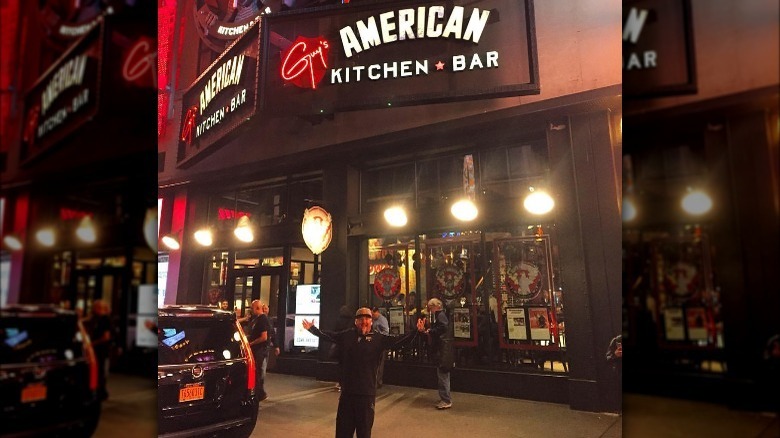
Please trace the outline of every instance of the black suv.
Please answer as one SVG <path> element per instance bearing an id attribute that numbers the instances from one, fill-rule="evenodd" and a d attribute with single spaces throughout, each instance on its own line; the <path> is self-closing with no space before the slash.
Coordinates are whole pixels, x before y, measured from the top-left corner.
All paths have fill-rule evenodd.
<path id="1" fill-rule="evenodd" d="M 256 366 L 248 341 L 234 313 L 203 306 L 166 306 L 158 310 L 158 432 L 161 437 L 226 434 L 233 437 L 250 435 L 255 426 L 258 413 L 258 400 L 255 393 L 255 380 Z"/>
<path id="2" fill-rule="evenodd" d="M 98 378 L 98 365 L 88 337 L 75 312 L 47 305 L 13 305 L 0 309 L 0 359 L 0 421 L 3 437 L 44 436 L 91 436 L 96 428 L 100 416 L 101 404 L 97 394 Z"/>

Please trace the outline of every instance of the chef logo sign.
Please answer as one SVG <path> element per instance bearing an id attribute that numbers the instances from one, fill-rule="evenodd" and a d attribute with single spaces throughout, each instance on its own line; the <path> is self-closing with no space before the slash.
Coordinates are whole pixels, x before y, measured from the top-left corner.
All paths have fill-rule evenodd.
<path id="1" fill-rule="evenodd" d="M 469 6 L 465 0 L 445 3 L 418 1 L 398 1 L 390 3 L 358 4 L 326 8 L 317 11 L 264 16 L 264 52 L 261 98 L 261 109 L 276 114 L 318 114 L 349 110 L 523 95 L 539 93 L 538 67 L 535 42 L 532 1 L 486 0 L 479 3 L 479 7 Z"/>

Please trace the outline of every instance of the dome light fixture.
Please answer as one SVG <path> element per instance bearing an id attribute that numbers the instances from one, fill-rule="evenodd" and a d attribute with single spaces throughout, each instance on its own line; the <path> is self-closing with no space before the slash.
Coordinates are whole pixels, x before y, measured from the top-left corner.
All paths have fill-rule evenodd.
<path id="1" fill-rule="evenodd" d="M 536 215 L 542 215 L 551 211 L 555 204 L 553 199 L 544 190 L 537 190 L 532 187 L 528 187 L 531 193 L 525 197 L 523 204 L 525 209 L 529 212 Z"/>
<path id="2" fill-rule="evenodd" d="M 23 246 L 21 240 L 15 235 L 7 235 L 2 239 L 8 249 L 15 251 L 21 250 Z"/>
<path id="3" fill-rule="evenodd" d="M 198 230 L 194 233 L 194 237 L 197 243 L 198 243 L 202 246 L 207 247 L 211 246 L 213 243 L 213 233 L 210 228 L 203 228 Z"/>
<path id="4" fill-rule="evenodd" d="M 163 236 L 161 240 L 164 245 L 171 250 L 176 250 L 180 249 L 181 246 L 177 238 L 174 234 L 168 234 L 164 236 Z"/>
<path id="5" fill-rule="evenodd" d="M 83 242 L 88 243 L 95 243 L 96 239 L 96 231 L 93 223 L 90 216 L 87 215 L 82 218 L 76 230 L 76 234 L 79 239 Z"/>
<path id="6" fill-rule="evenodd" d="M 406 213 L 402 207 L 398 206 L 387 208 L 384 213 L 384 217 L 390 226 L 397 227 L 401 227 L 407 225 L 408 219 Z"/>
<path id="7" fill-rule="evenodd" d="M 248 216 L 242 216 L 238 221 L 237 227 L 234 231 L 235 236 L 242 242 L 250 243 L 254 240 L 254 236 L 253 231 L 251 227 L 250 221 Z"/>
<path id="8" fill-rule="evenodd" d="M 36 232 L 36 240 L 42 245 L 46 247 L 53 247 L 55 243 L 56 239 L 55 233 L 54 229 L 50 227 L 45 228 L 41 229 Z"/>
<path id="9" fill-rule="evenodd" d="M 682 198 L 681 203 L 683 210 L 692 215 L 698 216 L 706 213 L 710 211 L 713 205 L 712 200 L 708 194 L 700 190 L 695 190 L 688 187 L 687 189 L 688 193 Z"/>
<path id="10" fill-rule="evenodd" d="M 474 202 L 469 199 L 463 199 L 454 203 L 451 207 L 451 212 L 456 219 L 466 222 L 474 220 L 478 215 L 478 211 L 477 207 Z"/>

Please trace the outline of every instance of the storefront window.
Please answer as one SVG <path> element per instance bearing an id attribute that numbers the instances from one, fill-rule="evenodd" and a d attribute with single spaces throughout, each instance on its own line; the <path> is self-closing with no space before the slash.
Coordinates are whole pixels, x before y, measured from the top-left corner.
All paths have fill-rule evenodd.
<path id="1" fill-rule="evenodd" d="M 632 203 L 636 217 L 624 218 L 623 237 L 623 278 L 625 327 L 624 344 L 643 363 L 653 367 L 680 370 L 684 372 L 721 373 L 726 371 L 721 293 L 712 262 L 716 244 L 710 237 L 712 224 L 705 211 L 690 211 L 682 200 L 695 189 L 707 197 L 716 195 L 708 181 L 709 175 L 703 138 L 700 133 L 692 131 L 669 134 L 672 138 L 647 138 L 648 144 L 635 143 L 636 149 L 623 157 L 624 169 L 623 196 Z"/>
<path id="2" fill-rule="evenodd" d="M 378 238 L 368 239 L 369 268 L 367 302 L 379 307 L 387 317 L 393 334 L 402 334 L 415 329 L 417 318 L 429 318 L 426 302 L 435 297 L 442 300 L 452 326 L 458 366 L 507 370 L 522 372 L 530 371 L 567 372 L 563 286 L 557 281 L 557 248 L 552 244 L 554 227 L 535 225 L 508 232 L 461 231 L 394 239 Z M 423 337 L 392 355 L 394 361 L 429 362 L 428 351 Z M 415 263 L 417 250 L 420 254 L 419 262 Z"/>

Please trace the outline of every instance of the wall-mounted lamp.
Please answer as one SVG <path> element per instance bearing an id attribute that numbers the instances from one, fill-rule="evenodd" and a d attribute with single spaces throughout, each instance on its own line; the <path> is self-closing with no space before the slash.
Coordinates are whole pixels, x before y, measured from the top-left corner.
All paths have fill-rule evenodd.
<path id="1" fill-rule="evenodd" d="M 696 216 L 704 214 L 711 210 L 713 203 L 709 195 L 703 191 L 699 190 L 695 190 L 689 187 L 687 189 L 688 193 L 682 198 L 681 203 L 683 210 L 692 215 L 696 215 Z"/>
<path id="2" fill-rule="evenodd" d="M 50 227 L 46 227 L 37 231 L 35 236 L 37 241 L 42 245 L 46 247 L 53 247 L 56 241 L 56 234 L 54 228 Z"/>
<path id="3" fill-rule="evenodd" d="M 16 251 L 21 250 L 23 246 L 21 241 L 19 237 L 15 235 L 11 234 L 12 235 L 6 235 L 3 239 L 4 244 L 8 249 L 12 251 Z"/>
<path id="4" fill-rule="evenodd" d="M 551 211 L 555 204 L 553 199 L 545 192 L 541 190 L 537 190 L 533 187 L 529 187 L 530 193 L 524 200 L 523 204 L 525 209 L 532 214 L 539 215 L 545 214 Z"/>
<path id="5" fill-rule="evenodd" d="M 211 246 L 213 243 L 213 233 L 210 228 L 206 227 L 198 230 L 194 233 L 194 237 L 197 243 L 205 247 Z"/>
<path id="6" fill-rule="evenodd" d="M 406 213 L 403 207 L 397 206 L 386 209 L 384 213 L 384 217 L 390 226 L 397 227 L 401 227 L 407 225 L 408 219 Z"/>
<path id="7" fill-rule="evenodd" d="M 248 216 L 242 216 L 238 221 L 237 227 L 235 228 L 234 233 L 235 235 L 240 241 L 249 243 L 254 240 L 254 236 L 250 221 Z"/>
<path id="8" fill-rule="evenodd" d="M 162 243 L 170 250 L 179 250 L 181 246 L 179 240 L 175 234 L 166 234 L 161 239 Z"/>
<path id="9" fill-rule="evenodd" d="M 208 201 L 206 226 L 198 230 L 194 233 L 194 237 L 197 243 L 205 247 L 210 247 L 213 243 L 213 232 L 210 226 L 211 197 L 209 197 Z"/>
<path id="10" fill-rule="evenodd" d="M 478 211 L 477 207 L 474 202 L 469 199 L 463 199 L 455 202 L 451 207 L 451 212 L 455 218 L 461 221 L 471 221 L 475 219 L 478 215 Z"/>
<path id="11" fill-rule="evenodd" d="M 81 220 L 76 230 L 76 235 L 82 242 L 89 243 L 94 243 L 96 240 L 96 231 L 93 223 L 90 216 L 84 216 Z"/>

